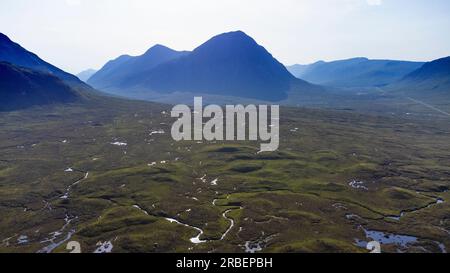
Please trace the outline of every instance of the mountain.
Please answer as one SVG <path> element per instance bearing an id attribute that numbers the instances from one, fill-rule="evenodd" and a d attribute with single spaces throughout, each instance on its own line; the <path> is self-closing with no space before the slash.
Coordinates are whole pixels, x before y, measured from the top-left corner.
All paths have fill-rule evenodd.
<path id="1" fill-rule="evenodd" d="M 447 80 L 450 78 L 450 57 L 446 57 L 444 58 L 438 59 L 431 62 L 426 63 L 420 68 L 404 77 L 402 81 L 405 81 L 421 83 L 426 81 Z"/>
<path id="2" fill-rule="evenodd" d="M 423 95 L 430 95 L 443 94 L 450 95 L 450 57 L 447 57 L 439 59 L 424 64 L 423 66 L 407 75 L 403 79 L 389 86 L 390 89 L 404 90 L 407 93 L 419 93 Z"/>
<path id="3" fill-rule="evenodd" d="M 142 55 L 140 56 L 135 56 L 123 55 L 109 62 L 89 79 L 88 83 L 95 87 L 100 89 L 117 88 L 121 88 L 129 86 L 129 81 L 137 75 L 144 74 L 158 65 L 182 56 L 188 54 L 188 52 L 182 51 L 176 51 L 161 45 L 155 45 Z"/>
<path id="4" fill-rule="evenodd" d="M 397 81 L 403 78 L 404 76 L 421 67 L 424 63 L 420 62 L 416 62 L 389 60 L 372 60 L 365 58 L 354 58 L 351 59 L 328 62 L 320 61 L 310 65 L 296 65 L 288 67 L 289 71 L 297 77 L 312 83 L 337 87 L 381 87 Z"/>
<path id="5" fill-rule="evenodd" d="M 88 79 L 98 71 L 94 69 L 88 69 L 86 70 L 85 70 L 76 75 L 78 78 L 84 82 L 87 82 Z"/>
<path id="6" fill-rule="evenodd" d="M 309 85 L 305 82 L 297 79 L 263 47 L 257 44 L 255 40 L 241 31 L 236 31 L 222 34 L 214 37 L 190 52 L 185 52 L 178 57 L 157 65 L 153 63 L 146 65 L 142 62 L 142 67 L 147 67 L 145 71 L 129 75 L 125 78 L 115 76 L 104 81 L 100 86 L 96 80 L 100 71 L 87 82 L 96 87 L 106 86 L 115 88 L 117 90 L 126 89 L 126 93 L 122 90 L 122 94 L 130 96 L 134 92 L 147 93 L 156 92 L 162 95 L 178 93 L 180 92 L 198 94 L 206 94 L 214 96 L 222 96 L 241 97 L 254 99 L 275 101 L 285 99 L 293 82 Z M 130 64 L 130 57 L 123 57 L 108 63 L 103 70 L 110 71 L 119 66 L 124 68 L 124 64 Z M 137 65 L 133 64 L 128 66 L 129 71 Z"/>
<path id="7" fill-rule="evenodd" d="M 307 70 L 310 66 L 311 65 L 294 64 L 294 65 L 286 67 L 290 73 L 297 77 L 297 78 L 301 78 L 301 74 L 302 76 Z"/>
<path id="8" fill-rule="evenodd" d="M 29 68 L 33 70 L 39 71 L 51 74 L 63 80 L 69 84 L 74 86 L 88 88 L 88 86 L 82 82 L 75 76 L 64 71 L 46 62 L 33 53 L 28 51 L 18 44 L 12 41 L 4 34 L 0 33 L 0 61 L 7 62 L 14 64 L 18 66 Z"/>
<path id="9" fill-rule="evenodd" d="M 81 95 L 76 90 L 54 75 L 47 73 L 17 66 L 6 62 L 0 62 L 0 111 L 4 111 L 15 110 L 37 105 L 44 105 L 48 104 L 73 102 L 81 99 Z"/>

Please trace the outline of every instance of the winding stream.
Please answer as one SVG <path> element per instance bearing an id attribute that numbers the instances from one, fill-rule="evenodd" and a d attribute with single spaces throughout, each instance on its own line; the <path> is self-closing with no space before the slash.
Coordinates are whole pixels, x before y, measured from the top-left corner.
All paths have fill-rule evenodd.
<path id="1" fill-rule="evenodd" d="M 235 210 L 241 210 L 244 208 L 242 207 L 237 207 L 239 208 L 231 209 L 230 209 L 226 211 L 222 214 L 223 218 L 227 219 L 230 223 L 230 225 L 229 227 L 222 236 L 220 240 L 224 240 L 225 238 L 228 234 L 233 228 L 235 224 L 234 219 L 231 218 L 227 216 L 227 214 Z M 213 201 L 214 206 L 216 202 Z"/>
<path id="2" fill-rule="evenodd" d="M 169 222 L 175 223 L 194 229 L 200 233 L 195 237 L 191 238 L 190 241 L 195 244 L 199 244 L 204 243 L 211 241 L 215 241 L 213 240 L 201 240 L 200 238 L 204 233 L 205 232 L 201 229 L 184 223 L 182 223 L 177 220 L 170 218 L 166 218 L 166 220 L 171 221 Z M 230 222 L 230 226 L 228 228 L 222 235 L 220 239 L 220 240 L 224 240 L 228 234 L 233 228 L 235 224 L 234 219 L 231 218 L 227 216 L 227 214 L 235 210 L 239 210 L 244 208 L 242 207 L 238 207 L 240 208 L 230 209 L 226 210 L 222 215 L 223 218 Z M 214 199 L 212 202 L 213 206 L 217 206 L 216 202 L 220 199 Z"/>
<path id="3" fill-rule="evenodd" d="M 423 207 L 419 208 L 412 209 L 406 210 L 401 211 L 399 215 L 395 215 L 387 216 L 386 218 L 398 221 L 400 221 L 406 214 L 413 213 L 426 209 L 427 209 L 436 205 L 438 205 L 443 203 L 446 201 L 443 199 L 438 197 L 434 197 L 436 198 L 436 201 L 429 204 Z M 423 195 L 425 194 L 421 193 L 419 193 Z"/>
<path id="4" fill-rule="evenodd" d="M 190 242 L 194 244 L 200 244 L 212 241 L 216 241 L 214 240 L 201 240 L 200 238 L 204 233 L 204 231 L 200 228 L 181 222 L 179 220 L 172 218 L 168 218 L 168 217 L 164 219 L 170 222 L 170 223 L 174 223 L 180 225 L 196 230 L 199 233 L 194 237 L 190 238 Z M 238 207 L 240 208 L 229 209 L 225 211 L 222 215 L 223 218 L 230 222 L 230 226 L 228 228 L 222 235 L 220 239 L 220 240 L 224 240 L 229 233 L 233 228 L 235 224 L 234 219 L 231 219 L 233 218 L 227 216 L 227 214 L 235 210 L 239 210 L 244 208 L 242 207 Z M 134 208 L 138 209 L 147 215 L 151 215 L 147 211 L 143 209 L 138 205 L 133 205 Z M 215 206 L 217 206 L 216 204 L 219 199 L 214 199 L 211 203 Z"/>
<path id="5" fill-rule="evenodd" d="M 223 218 L 224 218 L 230 221 L 230 225 L 229 227 L 221 237 L 220 241 L 221 240 L 224 240 L 227 235 L 232 229 L 234 226 L 234 219 L 227 217 L 227 214 L 232 211 L 234 210 L 232 209 L 230 209 L 226 211 L 222 214 Z M 242 209 L 242 208 L 243 207 L 239 208 Z"/>
<path id="6" fill-rule="evenodd" d="M 208 242 L 205 240 L 201 240 L 200 238 L 204 233 L 205 232 L 201 229 L 181 222 L 175 219 L 171 218 L 164 218 L 168 221 L 172 223 L 174 223 L 188 227 L 194 229 L 199 232 L 197 236 L 195 237 L 190 238 L 190 241 L 195 244 L 198 244 L 204 243 Z"/>
<path id="7" fill-rule="evenodd" d="M 65 220 L 64 218 L 65 223 L 59 230 L 49 233 L 50 237 L 40 242 L 43 243 L 50 243 L 39 250 L 38 249 L 38 253 L 51 253 L 55 249 L 70 239 L 73 235 L 75 233 L 75 229 L 69 230 L 64 238 L 58 241 L 57 239 L 61 237 L 64 233 L 67 228 L 71 223 L 79 217 L 66 213 Z M 72 188 L 88 178 L 90 172 L 86 172 L 70 168 L 65 171 L 71 170 L 69 171 L 75 171 L 85 173 L 84 177 L 80 179 L 69 185 L 63 195 L 58 198 L 63 199 L 69 199 L 70 192 Z"/>

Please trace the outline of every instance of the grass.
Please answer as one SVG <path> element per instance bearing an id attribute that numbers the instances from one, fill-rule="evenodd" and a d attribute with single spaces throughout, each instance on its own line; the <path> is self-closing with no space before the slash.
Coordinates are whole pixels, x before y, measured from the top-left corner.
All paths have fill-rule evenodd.
<path id="1" fill-rule="evenodd" d="M 71 239 L 80 241 L 83 251 L 93 251 L 99 241 L 112 241 L 116 252 L 242 252 L 247 241 L 262 241 L 266 252 L 363 252 L 367 250 L 355 246 L 355 239 L 365 239 L 360 227 L 416 236 L 420 242 L 405 251 L 436 251 L 435 240 L 450 248 L 450 240 L 446 231 L 450 230 L 449 212 L 450 143 L 450 125 L 445 118 L 417 119 L 410 116 L 388 116 L 353 113 L 346 111 L 318 110 L 282 107 L 281 116 L 281 144 L 278 152 L 258 154 L 259 142 L 217 142 L 213 143 L 175 142 L 169 136 L 172 119 L 166 114 L 171 108 L 164 105 L 110 99 L 88 105 L 55 106 L 0 114 L 0 222 L 0 241 L 16 235 L 0 245 L 0 252 L 34 252 L 46 245 L 40 242 L 63 226 L 66 213 L 78 217 L 67 227 L 77 230 Z M 188 241 L 199 233 L 194 229 L 168 222 L 166 216 L 204 230 L 202 238 L 210 242 L 195 245 Z M 84 176 L 84 172 L 89 172 L 89 178 L 72 187 L 68 201 L 60 198 L 69 186 Z M 385 217 L 416 208 L 421 210 L 406 214 L 399 222 Z M 231 223 L 221 215 L 231 209 L 227 216 L 236 223 L 224 240 L 219 240 Z M 350 187 L 349 181 L 363 181 L 367 190 Z M 28 235 L 29 244 L 17 244 L 19 235 Z M 438 197 L 448 201 L 427 208 Z M 127 142 L 126 146 L 111 145 L 116 141 Z M 348 214 L 359 215 L 358 219 L 347 219 Z M 149 134 L 156 130 L 164 130 L 165 134 Z M 67 252 L 62 244 L 55 252 Z M 396 246 L 386 246 L 387 251 L 396 251 Z M 80 171 L 65 172 L 70 167 Z M 144 209 L 149 215 L 138 209 L 134 205 Z M 217 185 L 210 184 L 217 178 Z"/>

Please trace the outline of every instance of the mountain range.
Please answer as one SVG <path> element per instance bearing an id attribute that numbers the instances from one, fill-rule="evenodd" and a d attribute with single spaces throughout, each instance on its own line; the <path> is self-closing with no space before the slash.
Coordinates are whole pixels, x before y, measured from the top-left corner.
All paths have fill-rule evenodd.
<path id="1" fill-rule="evenodd" d="M 314 105 L 339 105 L 339 101 L 351 101 L 354 94 L 346 92 L 339 87 L 361 87 L 354 90 L 382 86 L 385 92 L 396 94 L 400 92 L 441 98 L 443 94 L 448 98 L 450 87 L 450 57 L 444 58 L 427 63 L 383 60 L 370 60 L 366 58 L 357 58 L 329 63 L 321 62 L 306 66 L 298 65 L 288 69 L 304 79 L 296 78 L 262 46 L 244 32 L 236 31 L 215 36 L 192 51 L 176 51 L 161 45 L 153 46 L 141 56 L 123 55 L 109 62 L 86 81 L 91 85 L 102 90 L 126 97 L 160 101 L 159 97 L 168 96 L 164 102 L 174 103 L 182 99 L 192 101 L 192 95 L 212 96 L 208 103 L 236 102 L 243 103 L 259 101 L 270 101 L 293 105 L 307 105 L 314 100 Z M 78 100 L 95 91 L 90 86 L 74 76 L 41 59 L 0 33 L 1 90 L 2 100 L 0 109 L 12 109 L 44 104 L 63 103 Z M 328 87 L 309 83 L 309 81 L 332 86 Z M 86 71 L 81 77 L 86 76 L 94 71 Z M 364 98 L 357 96 L 357 101 Z"/>
<path id="2" fill-rule="evenodd" d="M 140 56 L 136 56 L 122 55 L 114 60 L 110 61 L 89 79 L 88 83 L 99 89 L 118 88 L 125 88 L 130 86 L 130 81 L 137 75 L 144 75 L 152 69 L 160 64 L 188 54 L 188 52 L 182 51 L 176 51 L 161 45 L 155 45 L 142 55 Z"/>
<path id="3" fill-rule="evenodd" d="M 113 90 L 124 96 L 132 96 L 134 91 L 139 90 L 140 92 L 151 91 L 163 94 L 179 92 L 185 92 L 197 94 L 208 94 L 222 96 L 242 97 L 262 100 L 277 101 L 287 98 L 287 94 L 293 83 L 301 83 L 309 88 L 309 84 L 296 78 L 262 46 L 258 45 L 256 41 L 241 31 L 237 31 L 217 35 L 195 49 L 191 52 L 181 51 L 175 51 L 160 45 L 150 48 L 143 56 L 133 57 L 124 55 L 108 63 L 87 82 L 96 88 L 108 91 Z"/>
<path id="4" fill-rule="evenodd" d="M 353 58 L 351 59 L 328 62 L 321 61 L 308 65 L 297 65 L 289 66 L 288 70 L 297 77 L 315 84 L 337 87 L 380 87 L 385 86 L 400 80 L 406 75 L 421 67 L 425 63 L 421 62 L 416 62 L 389 60 L 371 60 L 367 58 Z"/>

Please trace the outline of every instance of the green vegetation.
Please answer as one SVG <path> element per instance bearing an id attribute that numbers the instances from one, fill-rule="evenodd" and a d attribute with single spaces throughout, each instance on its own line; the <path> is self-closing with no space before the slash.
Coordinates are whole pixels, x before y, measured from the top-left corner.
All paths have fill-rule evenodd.
<path id="1" fill-rule="evenodd" d="M 450 153 L 450 124 L 447 117 L 427 119 L 410 116 L 387 116 L 363 115 L 350 112 L 281 108 L 281 144 L 279 152 L 258 154 L 259 142 L 218 142 L 214 143 L 174 142 L 170 136 L 170 127 L 173 121 L 168 114 L 171 108 L 164 105 L 107 99 L 86 105 L 55 106 L 0 114 L 0 248 L 0 252 L 37 252 L 49 243 L 41 243 L 53 232 L 61 230 L 62 234 L 55 241 L 61 241 L 71 229 L 76 230 L 71 239 L 79 241 L 84 252 L 95 251 L 98 242 L 111 241 L 115 252 L 244 252 L 246 243 L 258 244 L 263 252 L 363 252 L 367 250 L 356 245 L 356 240 L 367 240 L 362 228 L 418 237 L 418 242 L 401 251 L 440 251 L 436 241 L 449 249 L 450 211 L 449 201 Z M 189 240 L 199 234 L 194 228 L 171 222 L 164 218 L 171 218 L 190 226 L 203 229 L 202 244 L 194 244 Z M 387 244 L 385 251 L 397 251 L 400 247 Z M 64 243 L 53 252 L 66 252 Z M 20 244 L 18 238 L 26 235 L 28 242 Z M 406 213 L 399 221 L 390 216 L 398 216 L 402 211 Z M 230 226 L 230 218 L 234 223 L 233 228 L 221 239 Z M 67 215 L 72 219 L 62 231 Z M 61 198 L 67 191 L 70 186 L 68 199 Z M 435 204 L 438 197 L 447 202 Z M 166 133 L 150 134 L 162 130 Z"/>

